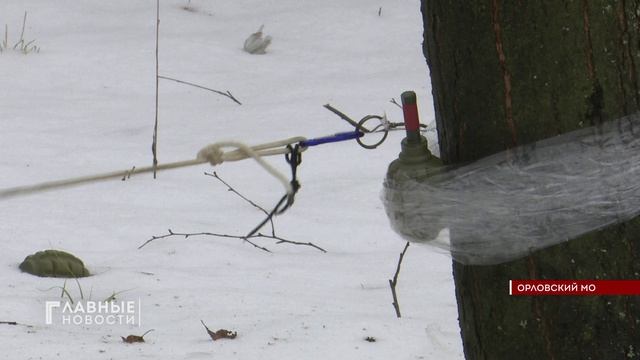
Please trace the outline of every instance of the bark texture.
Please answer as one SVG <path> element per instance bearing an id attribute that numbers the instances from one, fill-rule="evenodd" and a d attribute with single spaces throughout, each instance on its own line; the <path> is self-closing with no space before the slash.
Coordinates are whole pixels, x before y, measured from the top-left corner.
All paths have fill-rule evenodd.
<path id="1" fill-rule="evenodd" d="M 422 0 L 424 27 L 424 52 L 430 69 L 441 155 L 447 164 L 474 160 L 499 151 L 637 112 L 640 107 L 639 77 L 640 49 L 640 1 L 548 0 L 535 1 L 515 0 Z M 466 266 L 453 262 L 461 330 L 466 358 L 491 360 L 508 359 L 640 359 L 640 297 L 508 297 L 508 279 L 640 279 L 640 220 L 609 227 L 535 253 L 524 259 L 494 266 Z M 450 240 L 455 242 L 455 229 Z"/>

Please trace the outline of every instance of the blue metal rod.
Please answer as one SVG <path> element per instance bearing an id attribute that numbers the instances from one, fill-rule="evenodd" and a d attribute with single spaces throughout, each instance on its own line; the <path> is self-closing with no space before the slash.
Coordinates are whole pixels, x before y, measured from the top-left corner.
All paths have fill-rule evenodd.
<path id="1" fill-rule="evenodd" d="M 349 132 L 337 133 L 333 135 L 311 139 L 305 140 L 300 142 L 301 147 L 307 147 L 319 145 L 323 144 L 343 141 L 356 139 L 362 137 L 364 133 L 356 131 Z"/>

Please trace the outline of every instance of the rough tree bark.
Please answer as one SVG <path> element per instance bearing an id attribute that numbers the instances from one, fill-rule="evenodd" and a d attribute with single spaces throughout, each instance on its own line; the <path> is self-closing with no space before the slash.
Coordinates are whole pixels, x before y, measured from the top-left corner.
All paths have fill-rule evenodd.
<path id="1" fill-rule="evenodd" d="M 636 112 L 640 107 L 639 77 L 640 49 L 640 0 L 546 0 L 536 1 L 514 0 L 422 0 L 424 27 L 424 52 L 430 69 L 441 155 L 444 162 L 449 164 L 477 159 L 502 150 Z M 508 279 L 640 279 L 640 221 L 636 220 L 613 226 L 535 253 L 526 258 L 494 266 L 465 266 L 454 261 L 453 267 L 461 331 L 466 359 L 506 359 L 640 359 L 640 297 L 508 297 Z"/>

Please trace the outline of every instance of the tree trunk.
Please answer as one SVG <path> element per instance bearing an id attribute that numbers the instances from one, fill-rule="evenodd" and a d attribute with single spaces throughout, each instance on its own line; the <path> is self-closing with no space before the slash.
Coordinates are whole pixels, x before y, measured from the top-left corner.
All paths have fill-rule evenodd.
<path id="1" fill-rule="evenodd" d="M 477 159 L 502 150 L 620 117 L 638 111 L 640 104 L 638 78 L 640 59 L 640 1 L 586 0 L 503 1 L 499 0 L 471 1 L 422 0 L 424 27 L 424 52 L 430 68 L 441 156 L 447 164 Z M 453 267 L 461 331 L 466 359 L 506 359 L 640 359 L 640 297 L 622 296 L 554 297 L 509 297 L 508 279 L 640 279 L 640 220 L 636 220 L 609 227 L 534 253 L 526 258 L 494 266 L 466 266 L 454 261 Z M 455 242 L 455 229 L 452 229 L 451 241 Z"/>

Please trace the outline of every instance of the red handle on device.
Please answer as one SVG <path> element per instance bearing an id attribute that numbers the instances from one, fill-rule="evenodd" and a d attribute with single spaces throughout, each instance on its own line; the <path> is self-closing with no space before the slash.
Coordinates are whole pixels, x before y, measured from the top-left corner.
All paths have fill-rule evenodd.
<path id="1" fill-rule="evenodd" d="M 416 96 L 415 92 L 411 91 L 405 91 L 401 96 L 404 118 L 405 127 L 407 132 L 412 131 L 418 131 L 420 126 L 418 111 L 417 106 Z"/>
<path id="2" fill-rule="evenodd" d="M 415 92 L 411 91 L 404 91 L 401 96 L 405 127 L 407 135 L 406 139 L 410 143 L 417 143 L 421 142 L 420 125 Z"/>

